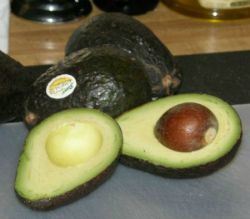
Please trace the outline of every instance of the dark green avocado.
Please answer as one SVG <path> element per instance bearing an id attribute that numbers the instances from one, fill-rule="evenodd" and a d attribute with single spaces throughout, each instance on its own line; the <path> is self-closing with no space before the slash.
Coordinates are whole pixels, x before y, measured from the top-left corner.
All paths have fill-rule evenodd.
<path id="1" fill-rule="evenodd" d="M 33 128 L 26 138 L 23 151 L 20 157 L 16 175 L 15 186 L 15 190 L 18 197 L 25 204 L 33 209 L 42 210 L 49 210 L 67 204 L 80 198 L 88 194 L 108 179 L 111 175 L 115 168 L 120 154 L 122 143 L 122 134 L 119 126 L 116 121 L 106 114 L 94 109 L 78 108 L 62 111 L 54 114 L 41 122 L 40 124 Z"/>
<path id="2" fill-rule="evenodd" d="M 103 45 L 112 45 L 136 57 L 136 59 L 143 63 L 146 70 L 146 74 L 151 86 L 152 92 L 152 97 L 155 98 L 172 94 L 176 92 L 180 85 L 181 75 L 174 58 L 168 49 L 156 36 L 150 29 L 140 22 L 132 17 L 121 13 L 103 13 L 103 14 L 93 17 L 87 22 L 74 31 L 74 32 L 68 41 L 65 49 L 66 55 L 83 48 L 88 48 Z"/>
<path id="3" fill-rule="evenodd" d="M 54 113 L 68 108 L 81 107 L 93 108 L 98 109 L 114 117 L 118 116 L 123 112 L 151 100 L 151 90 L 145 75 L 145 71 L 144 67 L 140 62 L 136 61 L 134 57 L 125 52 L 111 46 L 104 46 L 96 48 L 86 48 L 73 53 L 62 61 L 49 69 L 37 79 L 33 85 L 25 103 L 25 122 L 31 126 L 36 124 L 45 118 Z"/>
<path id="4" fill-rule="evenodd" d="M 125 165 L 159 175 L 167 177 L 175 177 L 179 178 L 204 176 L 210 174 L 227 164 L 234 156 L 240 143 L 242 133 L 241 122 L 239 117 L 235 110 L 228 104 L 222 100 L 216 97 L 204 94 L 180 94 L 174 96 L 162 98 L 158 100 L 145 104 L 121 115 L 117 120 L 123 132 L 124 140 L 120 161 Z M 187 152 L 185 151 L 178 151 L 166 144 L 162 143 L 155 133 L 160 120 L 165 113 L 176 107 L 186 103 L 197 104 L 202 106 L 211 111 L 217 121 L 218 125 L 215 130 L 209 128 L 206 137 L 211 139 L 203 148 Z M 186 136 L 181 135 L 179 131 L 175 129 L 173 133 L 177 132 L 177 142 Z M 194 126 L 188 126 L 187 132 L 188 136 Z M 180 117 L 173 122 L 178 123 L 184 119 Z M 165 133 L 170 133 L 172 130 L 166 128 Z M 194 139 L 189 140 L 193 141 Z"/>
<path id="5" fill-rule="evenodd" d="M 11 121 L 18 119 L 22 119 L 23 115 L 23 104 L 25 97 L 29 91 L 30 86 L 34 81 L 38 74 L 32 74 L 25 69 L 23 65 L 8 55 L 0 51 L 0 109 L 1 107 L 0 116 L 0 122 L 4 122 Z"/>

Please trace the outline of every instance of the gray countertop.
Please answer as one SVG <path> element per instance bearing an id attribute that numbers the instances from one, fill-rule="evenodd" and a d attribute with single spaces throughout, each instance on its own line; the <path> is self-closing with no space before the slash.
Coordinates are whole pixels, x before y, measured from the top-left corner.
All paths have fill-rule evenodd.
<path id="1" fill-rule="evenodd" d="M 86 197 L 69 205 L 47 212 L 37 212 L 29 209 L 19 202 L 15 195 L 13 187 L 18 158 L 21 151 L 24 139 L 27 133 L 26 129 L 22 123 L 8 123 L 0 125 L 0 219 L 44 219 L 48 218 L 59 219 L 153 219 L 249 219 L 250 211 L 249 205 L 250 201 L 250 135 L 248 130 L 250 130 L 250 104 L 245 104 L 235 106 L 241 117 L 243 124 L 243 136 L 242 143 L 234 159 L 227 166 L 208 176 L 194 179 L 172 179 L 164 178 L 140 171 L 132 169 L 119 165 L 113 176 L 108 181 Z"/>

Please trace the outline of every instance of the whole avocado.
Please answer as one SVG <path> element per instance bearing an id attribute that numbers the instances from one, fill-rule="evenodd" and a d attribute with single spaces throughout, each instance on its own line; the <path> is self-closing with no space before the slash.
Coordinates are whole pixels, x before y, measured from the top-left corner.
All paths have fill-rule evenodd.
<path id="1" fill-rule="evenodd" d="M 0 51 L 0 109 L 1 107 L 0 116 L 0 121 L 5 122 L 12 121 L 17 119 L 21 119 L 23 115 L 23 103 L 31 85 L 34 81 L 38 75 L 38 73 L 31 74 L 24 66 L 13 58 L 6 54 Z"/>
<path id="2" fill-rule="evenodd" d="M 93 47 L 107 44 L 112 45 L 130 54 L 134 54 L 135 58 L 144 64 L 146 71 L 146 75 L 150 84 L 152 92 L 152 97 L 155 98 L 173 94 L 177 91 L 180 85 L 181 78 L 181 74 L 171 53 L 168 49 L 156 36 L 150 29 L 140 22 L 132 17 L 121 13 L 104 13 L 94 17 L 74 31 L 67 43 L 65 51 L 66 55 L 83 48 Z"/>
<path id="3" fill-rule="evenodd" d="M 36 124 L 53 113 L 66 109 L 77 107 L 96 108 L 114 117 L 118 116 L 123 112 L 151 100 L 151 92 L 150 87 L 144 73 L 145 72 L 144 65 L 139 62 L 131 55 L 121 50 L 108 45 L 95 48 L 86 48 L 73 53 L 60 62 L 56 65 L 50 68 L 35 81 L 25 102 L 25 121 L 27 125 L 32 126 Z"/>

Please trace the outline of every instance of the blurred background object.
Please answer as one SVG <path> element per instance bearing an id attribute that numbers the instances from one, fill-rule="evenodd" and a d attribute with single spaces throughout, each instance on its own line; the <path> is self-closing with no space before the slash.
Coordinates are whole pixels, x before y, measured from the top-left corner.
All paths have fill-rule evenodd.
<path id="1" fill-rule="evenodd" d="M 14 14 L 20 17 L 31 20 L 40 22 L 49 23 L 59 23 L 74 20 L 82 16 L 87 15 L 91 12 L 92 8 L 91 4 L 89 0 L 11 0 L 11 9 Z"/>
<path id="2" fill-rule="evenodd" d="M 149 11 L 154 9 L 157 5 L 159 1 L 160 0 L 93 0 L 94 4 L 102 10 L 108 12 L 121 12 L 127 14 L 134 15 L 143 14 Z"/>
<path id="3" fill-rule="evenodd" d="M 248 0 L 163 0 L 163 1 L 166 5 L 174 10 L 179 12 L 190 16 L 203 18 L 207 19 L 211 21 L 218 20 L 223 20 L 245 18 L 249 18 L 250 16 L 250 1 Z"/>
<path id="4" fill-rule="evenodd" d="M 2 51 L 6 53 L 8 52 L 9 33 L 9 18 L 10 14 L 9 5 L 9 0 L 1 0 L 0 3 L 0 51 Z"/>

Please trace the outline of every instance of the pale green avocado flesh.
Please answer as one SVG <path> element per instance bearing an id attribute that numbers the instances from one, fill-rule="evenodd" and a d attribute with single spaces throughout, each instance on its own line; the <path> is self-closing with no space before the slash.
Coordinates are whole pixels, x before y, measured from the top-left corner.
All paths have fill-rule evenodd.
<path id="1" fill-rule="evenodd" d="M 240 119 L 234 108 L 222 100 L 216 97 L 204 94 L 180 94 L 174 96 L 163 98 L 146 104 L 121 115 L 117 120 L 122 130 L 123 134 L 124 142 L 122 150 L 122 155 L 140 160 L 154 165 L 177 170 L 203 166 L 216 161 L 224 156 L 232 150 L 241 137 L 241 132 L 242 132 Z M 201 104 L 210 109 L 218 121 L 218 128 L 217 133 L 213 141 L 201 149 L 190 152 L 180 152 L 170 149 L 159 142 L 154 134 L 154 128 L 159 118 L 170 108 L 179 104 L 188 102 Z"/>
<path id="2" fill-rule="evenodd" d="M 119 126 L 116 121 L 102 112 L 92 109 L 82 109 L 80 108 L 67 110 L 54 114 L 32 129 L 26 139 L 23 151 L 20 157 L 19 165 L 18 165 L 15 185 L 15 189 L 18 195 L 23 199 L 29 202 L 40 200 L 47 200 L 62 196 L 67 193 L 99 176 L 103 172 L 117 159 L 121 150 L 122 142 L 122 134 Z"/>

